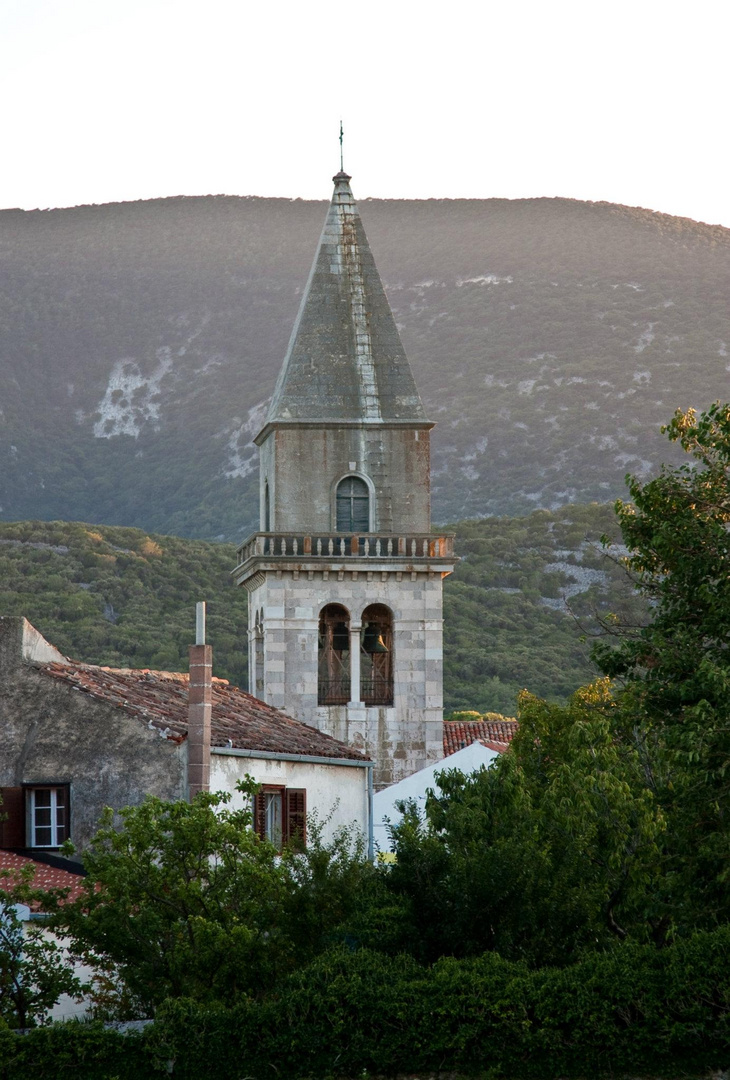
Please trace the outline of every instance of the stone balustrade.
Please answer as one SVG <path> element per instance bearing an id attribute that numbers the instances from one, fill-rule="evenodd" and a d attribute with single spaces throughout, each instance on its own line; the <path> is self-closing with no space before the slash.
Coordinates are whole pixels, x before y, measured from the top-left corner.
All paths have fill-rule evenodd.
<path id="1" fill-rule="evenodd" d="M 238 551 L 238 561 L 240 565 L 255 557 L 315 559 L 320 558 L 329 560 L 342 558 L 401 559 L 411 560 L 440 558 L 445 559 L 453 558 L 453 534 L 438 536 L 427 534 L 392 535 L 388 534 L 362 534 L 358 535 L 336 534 L 268 533 L 259 532 L 249 537 Z"/>

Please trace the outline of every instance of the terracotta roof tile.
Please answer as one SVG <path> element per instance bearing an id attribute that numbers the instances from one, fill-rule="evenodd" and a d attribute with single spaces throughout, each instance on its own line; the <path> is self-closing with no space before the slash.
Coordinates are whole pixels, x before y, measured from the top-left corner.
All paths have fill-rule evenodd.
<path id="1" fill-rule="evenodd" d="M 96 699 L 123 709 L 173 741 L 181 742 L 187 737 L 188 719 L 188 674 L 141 669 L 116 669 L 68 661 L 38 665 L 48 675 Z M 211 746 L 261 751 L 366 761 L 365 756 L 353 748 L 295 719 L 221 679 L 213 677 L 212 684 Z"/>
<path id="2" fill-rule="evenodd" d="M 484 719 L 464 722 L 460 721 L 444 721 L 443 742 L 443 748 L 444 756 L 448 756 L 476 741 L 499 753 L 505 752 L 517 729 L 517 721 L 508 719 L 497 721 Z"/>
<path id="3" fill-rule="evenodd" d="M 50 866 L 30 858 L 5 850 L 0 850 L 0 888 L 8 887 L 10 880 L 9 871 L 19 870 L 30 864 L 35 867 L 35 872 L 32 882 L 33 887 L 46 889 L 55 888 L 70 888 L 68 899 L 73 900 L 81 893 L 84 879 L 81 875 L 56 867 Z"/>

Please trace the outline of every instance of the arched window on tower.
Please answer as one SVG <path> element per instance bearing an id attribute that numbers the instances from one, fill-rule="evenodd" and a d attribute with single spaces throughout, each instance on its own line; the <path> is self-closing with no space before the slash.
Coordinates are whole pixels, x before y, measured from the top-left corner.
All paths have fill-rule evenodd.
<path id="1" fill-rule="evenodd" d="M 370 532 L 370 494 L 367 483 L 361 478 L 354 476 L 347 476 L 338 483 L 336 494 L 336 531 L 357 534 Z"/>
<path id="2" fill-rule="evenodd" d="M 350 699 L 350 617 L 348 611 L 340 604 L 330 604 L 324 607 L 320 615 L 319 630 L 318 673 L 318 705 L 334 705 L 347 704 Z"/>
<path id="3" fill-rule="evenodd" d="M 361 652 L 361 677 L 360 696 L 365 705 L 374 706 L 392 706 L 394 697 L 393 688 L 393 627 L 392 612 L 383 604 L 373 604 L 366 608 L 362 615 Z"/>
<path id="4" fill-rule="evenodd" d="M 264 487 L 264 526 L 263 531 L 268 534 L 271 530 L 270 495 L 268 480 L 266 480 Z"/>

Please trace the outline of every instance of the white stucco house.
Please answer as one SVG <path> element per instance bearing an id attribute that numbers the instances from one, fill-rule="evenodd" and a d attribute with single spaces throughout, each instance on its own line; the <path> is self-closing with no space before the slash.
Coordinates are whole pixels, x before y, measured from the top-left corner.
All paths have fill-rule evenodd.
<path id="1" fill-rule="evenodd" d="M 499 752 L 475 741 L 436 763 L 425 768 L 405 778 L 398 783 L 375 793 L 373 801 L 373 828 L 375 853 L 382 855 L 393 850 L 387 826 L 397 824 L 403 819 L 397 804 L 404 801 L 414 800 L 420 812 L 424 812 L 428 789 L 437 789 L 437 777 L 441 772 L 456 769 L 468 776 L 484 767 L 489 767 L 499 756 Z"/>

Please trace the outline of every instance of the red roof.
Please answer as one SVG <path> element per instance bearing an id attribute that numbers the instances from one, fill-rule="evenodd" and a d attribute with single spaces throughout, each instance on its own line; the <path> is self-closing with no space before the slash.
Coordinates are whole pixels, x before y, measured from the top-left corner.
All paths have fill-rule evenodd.
<path id="1" fill-rule="evenodd" d="M 491 720 L 484 718 L 479 720 L 469 721 L 444 721 L 443 729 L 443 747 L 444 757 L 452 754 L 477 740 L 487 747 L 501 753 L 507 749 L 517 729 L 518 724 L 517 720 L 511 719 Z"/>
<path id="2" fill-rule="evenodd" d="M 142 669 L 116 669 L 69 661 L 65 663 L 56 662 L 39 665 L 41 671 L 97 700 L 119 707 L 157 730 L 168 739 L 181 743 L 188 735 L 188 674 Z M 355 749 L 295 719 L 221 679 L 213 677 L 212 685 L 211 746 L 259 751 L 365 761 L 365 756 Z"/>
<path id="3" fill-rule="evenodd" d="M 0 888 L 7 888 L 11 883 L 9 871 L 19 870 L 30 864 L 35 867 L 35 872 L 32 882 L 33 887 L 45 889 L 58 888 L 70 888 L 68 899 L 73 900 L 81 893 L 84 876 L 59 868 L 47 865 L 30 858 L 5 850 L 0 850 Z"/>

